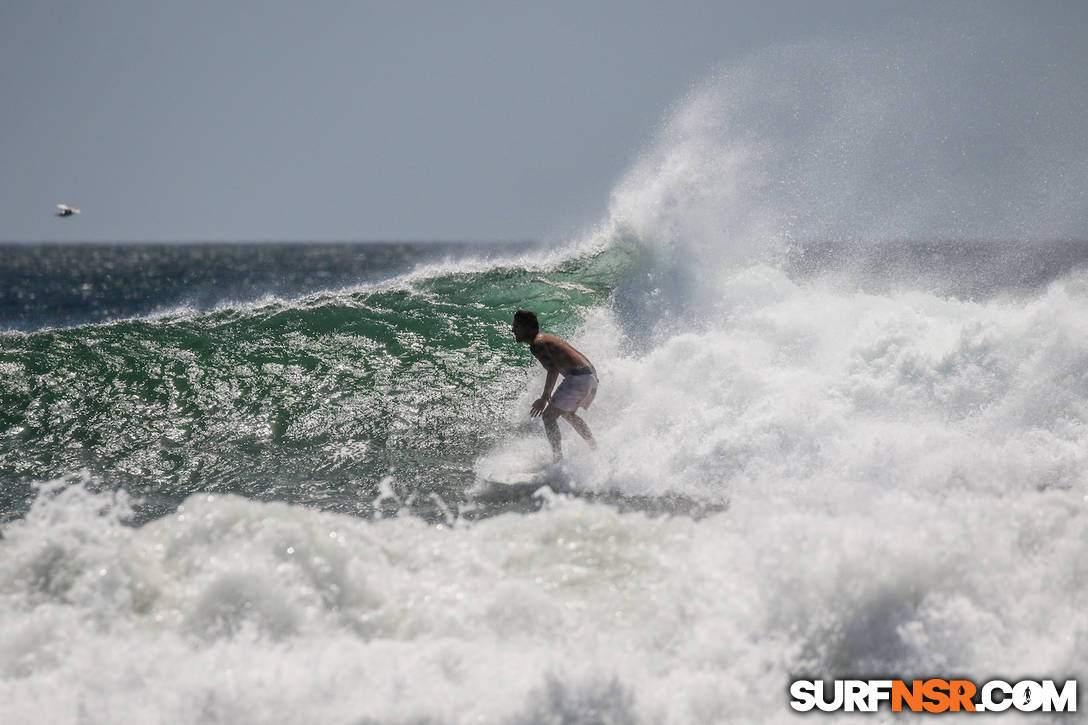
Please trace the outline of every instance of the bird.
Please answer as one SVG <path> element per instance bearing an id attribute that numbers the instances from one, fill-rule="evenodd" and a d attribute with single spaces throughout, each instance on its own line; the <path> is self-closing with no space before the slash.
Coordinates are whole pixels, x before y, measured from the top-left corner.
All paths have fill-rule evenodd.
<path id="1" fill-rule="evenodd" d="M 81 213 L 80 209 L 73 208 L 66 204 L 57 204 L 58 212 L 56 212 L 55 216 L 62 217 L 67 217 Z"/>

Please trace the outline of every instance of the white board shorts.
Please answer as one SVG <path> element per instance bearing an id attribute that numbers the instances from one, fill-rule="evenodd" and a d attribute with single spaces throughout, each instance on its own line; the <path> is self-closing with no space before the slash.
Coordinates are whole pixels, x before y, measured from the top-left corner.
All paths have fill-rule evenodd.
<path id="1" fill-rule="evenodd" d="M 580 375 L 567 375 L 560 384 L 551 397 L 550 404 L 568 413 L 576 412 L 579 407 L 588 408 L 592 403 L 597 391 L 598 379 L 596 374 L 582 374 Z"/>

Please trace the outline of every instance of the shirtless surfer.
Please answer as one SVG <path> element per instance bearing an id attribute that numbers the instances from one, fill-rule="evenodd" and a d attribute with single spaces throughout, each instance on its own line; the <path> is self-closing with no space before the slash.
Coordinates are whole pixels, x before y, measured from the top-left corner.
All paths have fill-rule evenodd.
<path id="1" fill-rule="evenodd" d="M 548 440 L 552 447 L 554 461 L 562 459 L 561 440 L 557 418 L 564 417 L 594 450 L 598 446 L 587 424 L 576 414 L 579 407 L 588 408 L 594 399 L 598 385 L 598 379 L 594 367 L 585 356 L 561 338 L 540 331 L 537 317 L 532 311 L 518 309 L 514 316 L 512 331 L 517 341 L 528 344 L 531 352 L 547 371 L 543 395 L 532 404 L 530 417 L 542 416 Z M 561 384 L 552 392 L 559 375 L 565 376 Z"/>

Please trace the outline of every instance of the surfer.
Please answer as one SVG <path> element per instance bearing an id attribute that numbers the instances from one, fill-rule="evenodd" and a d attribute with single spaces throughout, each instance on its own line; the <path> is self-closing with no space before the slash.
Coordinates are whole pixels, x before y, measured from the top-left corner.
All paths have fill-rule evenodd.
<path id="1" fill-rule="evenodd" d="M 528 344 L 531 352 L 547 371 L 544 392 L 533 404 L 530 411 L 530 417 L 542 416 L 548 440 L 552 448 L 554 460 L 558 461 L 562 458 L 561 437 L 557 420 L 562 416 L 584 438 L 591 448 L 596 449 L 597 445 L 591 431 L 583 419 L 577 415 L 578 407 L 588 408 L 597 394 L 598 380 L 594 367 L 586 357 L 563 339 L 540 331 L 537 316 L 531 311 L 518 309 L 514 316 L 512 331 L 517 341 Z M 558 388 L 552 391 L 560 374 L 564 377 Z"/>

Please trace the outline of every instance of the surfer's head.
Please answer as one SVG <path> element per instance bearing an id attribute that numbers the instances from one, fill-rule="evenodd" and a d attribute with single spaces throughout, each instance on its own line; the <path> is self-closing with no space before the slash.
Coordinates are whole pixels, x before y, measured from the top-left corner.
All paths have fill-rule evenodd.
<path id="1" fill-rule="evenodd" d="M 532 340 L 539 331 L 539 325 L 537 317 L 534 312 L 522 309 L 518 309 L 514 315 L 513 324 L 511 329 L 519 342 L 527 342 Z"/>

